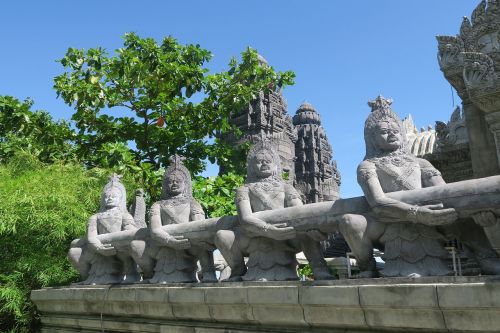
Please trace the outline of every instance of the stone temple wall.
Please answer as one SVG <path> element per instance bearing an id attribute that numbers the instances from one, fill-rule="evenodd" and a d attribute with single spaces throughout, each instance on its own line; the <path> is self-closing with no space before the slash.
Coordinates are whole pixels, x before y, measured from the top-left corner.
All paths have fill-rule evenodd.
<path id="1" fill-rule="evenodd" d="M 445 123 L 437 120 L 434 128 L 430 126 L 423 128 L 419 131 L 415 125 L 411 114 L 402 121 L 404 125 L 411 153 L 429 161 L 441 172 L 444 179 L 447 183 L 471 179 L 474 178 L 472 165 L 471 154 L 466 122 L 461 108 L 457 107 L 452 114 L 449 121 Z"/>
<path id="2" fill-rule="evenodd" d="M 458 277 L 445 278 L 344 280 L 324 282 L 302 282 L 197 284 L 108 286 L 75 286 L 32 291 L 32 298 L 42 315 L 43 333 L 79 332 L 84 333 L 106 332 L 183 333 L 242 333 L 246 332 L 273 333 L 380 333 L 384 332 L 431 333 L 497 333 L 500 326 L 500 283 L 498 279 L 481 277 L 472 278 Z"/>

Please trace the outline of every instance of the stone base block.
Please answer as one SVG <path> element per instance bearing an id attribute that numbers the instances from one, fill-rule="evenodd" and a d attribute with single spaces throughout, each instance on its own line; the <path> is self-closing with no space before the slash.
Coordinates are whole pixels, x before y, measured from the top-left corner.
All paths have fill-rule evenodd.
<path id="1" fill-rule="evenodd" d="M 61 332 L 123 332 L 188 333 L 246 333 L 250 332 L 301 333 L 328 332 L 332 333 L 391 332 L 468 332 L 487 333 L 500 332 L 500 277 L 447 277 L 443 278 L 397 279 L 367 279 L 320 282 L 289 282 L 150 285 L 106 286 L 75 286 L 34 290 L 31 296 L 41 315 L 44 333 Z"/>

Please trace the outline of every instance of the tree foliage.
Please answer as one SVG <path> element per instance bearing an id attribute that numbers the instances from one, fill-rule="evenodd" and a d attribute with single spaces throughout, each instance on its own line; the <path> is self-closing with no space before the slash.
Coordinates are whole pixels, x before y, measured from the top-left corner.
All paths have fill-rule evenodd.
<path id="1" fill-rule="evenodd" d="M 71 158 L 73 152 L 71 143 L 75 135 L 68 122 L 64 121 L 54 121 L 48 112 L 42 111 L 32 111 L 33 100 L 27 99 L 22 102 L 12 96 L 0 96 L 0 162 L 8 161 L 16 151 L 26 151 L 33 155 L 37 156 L 40 161 L 47 162 L 64 159 Z"/>
<path id="2" fill-rule="evenodd" d="M 202 177 L 197 177 L 193 184 L 193 195 L 200 203 L 207 214 L 207 217 L 216 217 L 230 215 L 236 215 L 236 207 L 234 201 L 236 190 L 244 183 L 244 177 L 233 173 L 229 173 L 221 176 L 204 178 Z"/>
<path id="3" fill-rule="evenodd" d="M 86 50 L 70 48 L 60 62 L 67 71 L 55 78 L 55 88 L 59 96 L 76 110 L 72 117 L 78 130 L 76 145 L 79 158 L 91 166 L 99 165 L 110 148 L 109 144 L 126 144 L 131 152 L 128 158 L 133 159 L 137 165 L 144 163 L 152 164 L 154 169 L 167 165 L 169 157 L 176 153 L 187 157 L 187 167 L 195 174 L 203 169 L 206 158 L 215 163 L 218 159 L 226 159 L 227 154 L 231 154 L 231 149 L 215 138 L 219 134 L 232 129 L 228 120 L 230 113 L 243 107 L 256 97 L 259 91 L 273 89 L 293 83 L 294 74 L 290 72 L 275 72 L 272 67 L 260 65 L 257 52 L 250 48 L 243 52 L 241 62 L 231 59 L 229 70 L 209 75 L 206 65 L 213 55 L 198 45 L 181 45 L 172 37 L 165 38 L 159 44 L 152 38 L 141 38 L 132 32 L 124 35 L 124 46 L 111 55 L 101 48 L 93 48 Z"/>

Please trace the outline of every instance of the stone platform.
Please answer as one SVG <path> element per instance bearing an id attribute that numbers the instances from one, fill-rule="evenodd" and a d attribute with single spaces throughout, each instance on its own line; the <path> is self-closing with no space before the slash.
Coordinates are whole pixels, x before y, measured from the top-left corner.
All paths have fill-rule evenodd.
<path id="1" fill-rule="evenodd" d="M 33 290 L 31 297 L 42 316 L 43 332 L 136 332 L 189 333 L 298 332 L 404 332 L 500 332 L 500 276 L 490 277 L 454 277 L 410 279 L 406 278 L 341 280 L 324 282 L 285 282 L 154 285 L 100 286 L 74 286 Z"/>

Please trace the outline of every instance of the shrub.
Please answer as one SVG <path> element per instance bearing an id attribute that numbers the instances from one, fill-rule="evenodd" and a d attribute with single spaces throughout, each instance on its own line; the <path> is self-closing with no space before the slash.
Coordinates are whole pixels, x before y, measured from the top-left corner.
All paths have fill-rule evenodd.
<path id="1" fill-rule="evenodd" d="M 23 332 L 36 329 L 38 322 L 34 307 L 29 298 L 31 290 L 51 286 L 66 285 L 77 280 L 78 274 L 71 266 L 66 257 L 71 241 L 85 234 L 87 218 L 98 210 L 100 193 L 111 171 L 100 169 L 85 170 L 81 165 L 56 163 L 47 166 L 31 155 L 24 153 L 17 153 L 8 164 L 0 165 L 0 253 L 4 254 L 0 262 L 0 331 Z M 124 183 L 128 190 L 128 195 L 133 197 L 135 184 L 125 178 Z"/>

